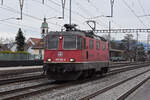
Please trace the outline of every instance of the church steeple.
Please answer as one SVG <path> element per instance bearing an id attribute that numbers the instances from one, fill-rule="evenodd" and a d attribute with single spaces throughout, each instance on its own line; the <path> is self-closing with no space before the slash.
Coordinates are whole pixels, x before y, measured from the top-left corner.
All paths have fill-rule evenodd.
<path id="1" fill-rule="evenodd" d="M 48 29 L 49 29 L 47 21 L 46 23 L 46 18 L 44 18 L 44 21 L 41 26 L 41 32 L 42 38 L 48 33 Z"/>

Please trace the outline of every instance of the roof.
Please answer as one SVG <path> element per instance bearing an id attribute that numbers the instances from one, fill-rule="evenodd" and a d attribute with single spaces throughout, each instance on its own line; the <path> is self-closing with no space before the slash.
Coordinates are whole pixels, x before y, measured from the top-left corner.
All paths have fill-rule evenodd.
<path id="1" fill-rule="evenodd" d="M 33 49 L 44 49 L 44 40 L 42 39 L 31 48 Z"/>
<path id="2" fill-rule="evenodd" d="M 124 50 L 114 49 L 110 49 L 111 52 L 124 52 Z"/>
<path id="3" fill-rule="evenodd" d="M 26 50 L 31 47 L 33 48 L 33 47 L 38 45 L 42 39 L 40 38 L 29 38 L 26 43 L 25 47 L 25 51 Z"/>
<path id="4" fill-rule="evenodd" d="M 52 31 L 47 34 L 50 35 L 78 35 L 92 38 L 97 39 L 104 41 L 106 41 L 104 38 L 94 34 L 92 31 L 87 32 L 78 30 L 74 30 L 76 31 L 53 31 L 55 32 Z"/>
<path id="5" fill-rule="evenodd" d="M 42 40 L 40 38 L 29 38 L 36 44 L 38 43 Z"/>

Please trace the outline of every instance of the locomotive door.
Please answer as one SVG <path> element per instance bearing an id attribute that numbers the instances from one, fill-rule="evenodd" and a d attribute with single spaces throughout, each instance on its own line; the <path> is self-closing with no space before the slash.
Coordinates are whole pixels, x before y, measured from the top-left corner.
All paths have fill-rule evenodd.
<path id="1" fill-rule="evenodd" d="M 88 51 L 86 49 L 86 39 L 85 38 L 81 39 L 83 40 L 82 45 L 82 57 L 83 61 L 87 61 L 88 53 L 87 55 Z"/>

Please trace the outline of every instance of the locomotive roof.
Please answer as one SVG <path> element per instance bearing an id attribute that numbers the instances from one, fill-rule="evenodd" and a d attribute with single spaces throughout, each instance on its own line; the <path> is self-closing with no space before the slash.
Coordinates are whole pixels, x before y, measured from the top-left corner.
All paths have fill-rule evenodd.
<path id="1" fill-rule="evenodd" d="M 106 39 L 97 35 L 96 35 L 91 31 L 87 32 L 78 30 L 79 31 L 52 31 L 47 34 L 50 35 L 76 35 L 83 36 L 96 39 L 104 41 L 106 41 Z"/>

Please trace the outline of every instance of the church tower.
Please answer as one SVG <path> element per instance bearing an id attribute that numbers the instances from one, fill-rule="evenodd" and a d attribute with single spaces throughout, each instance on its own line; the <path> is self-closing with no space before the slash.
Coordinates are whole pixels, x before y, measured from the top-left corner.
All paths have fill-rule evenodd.
<path id="1" fill-rule="evenodd" d="M 48 28 L 48 23 L 46 22 L 46 18 L 44 18 L 44 21 L 41 26 L 41 32 L 42 38 L 44 38 L 48 32 L 49 26 Z"/>

